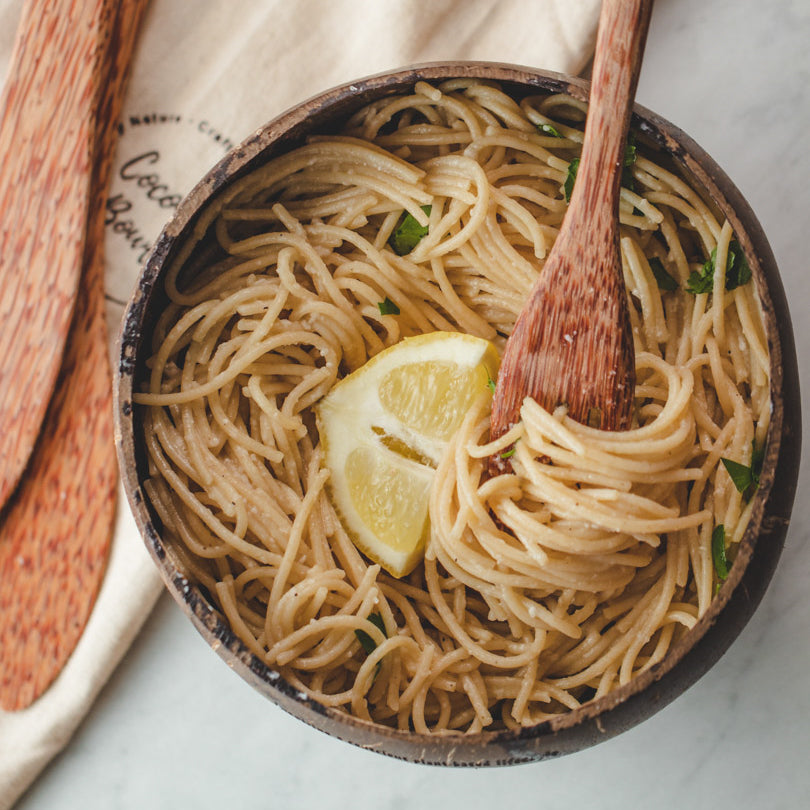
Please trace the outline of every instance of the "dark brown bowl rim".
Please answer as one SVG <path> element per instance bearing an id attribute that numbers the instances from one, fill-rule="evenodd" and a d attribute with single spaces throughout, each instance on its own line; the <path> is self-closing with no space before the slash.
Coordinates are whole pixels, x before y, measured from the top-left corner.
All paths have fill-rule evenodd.
<path id="1" fill-rule="evenodd" d="M 400 731 L 361 720 L 308 698 L 248 650 L 196 585 L 176 566 L 162 539 L 142 490 L 135 440 L 135 414 L 132 404 L 133 381 L 141 365 L 142 327 L 159 276 L 176 247 L 183 242 L 208 200 L 235 179 L 290 145 L 313 119 L 316 126 L 377 96 L 398 92 L 420 80 L 437 81 L 459 77 L 484 78 L 546 92 L 564 92 L 586 101 L 589 83 L 577 78 L 521 66 L 487 62 L 433 62 L 378 74 L 335 87 L 291 109 L 266 124 L 229 153 L 189 193 L 154 245 L 124 316 L 118 347 L 119 366 L 114 393 L 117 450 L 124 487 L 136 522 L 166 586 L 213 649 L 248 682 L 288 712 L 324 732 L 364 748 L 414 762 L 466 766 L 501 765 L 546 759 L 579 750 L 611 737 L 651 716 L 692 685 L 718 660 L 749 620 L 767 587 L 784 544 L 798 476 L 801 430 L 797 362 L 788 307 L 778 270 L 765 234 L 747 202 L 725 173 L 690 137 L 656 114 L 636 104 L 632 124 L 694 176 L 730 222 L 749 260 L 762 302 L 772 365 L 771 394 L 773 409 L 763 469 L 750 520 L 729 575 L 709 610 L 659 664 L 655 665 L 615 691 L 576 710 L 517 731 L 489 731 L 468 735 L 429 736 Z"/>

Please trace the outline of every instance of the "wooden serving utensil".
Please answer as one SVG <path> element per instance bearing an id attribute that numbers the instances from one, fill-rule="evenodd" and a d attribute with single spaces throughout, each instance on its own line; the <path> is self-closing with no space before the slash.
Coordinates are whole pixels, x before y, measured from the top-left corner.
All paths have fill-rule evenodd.
<path id="1" fill-rule="evenodd" d="M 113 437 L 111 384 L 104 296 L 104 209 L 128 67 L 147 0 L 119 0 L 94 6 L 100 15 L 83 34 L 98 37 L 97 63 L 94 68 L 98 92 L 83 129 L 90 133 L 92 151 L 87 173 L 89 210 L 79 224 L 75 210 L 66 211 L 68 226 L 88 235 L 78 259 L 79 294 L 58 380 L 34 451 L 19 485 L 0 518 L 0 708 L 17 711 L 29 705 L 47 689 L 72 653 L 84 629 L 105 572 L 114 520 L 117 476 Z M 25 41 L 35 20 L 24 16 L 20 35 Z M 35 39 L 45 55 L 53 42 Z M 62 221 L 58 209 L 44 226 Z M 82 43 L 82 53 L 87 53 L 88 43 Z"/>
<path id="2" fill-rule="evenodd" d="M 78 286 L 91 186 L 94 111 L 102 87 L 110 29 L 116 6 L 115 0 L 28 0 L 23 9 L 0 110 L 0 154 L 4 155 L 0 175 L 0 510 L 4 506 L 27 464 L 54 388 L 73 312 Z"/>
<path id="3" fill-rule="evenodd" d="M 620 254 L 618 209 L 625 145 L 653 0 L 603 0 L 594 59 L 589 105 L 581 157 L 570 204 L 555 243 L 506 344 L 493 401 L 490 438 L 496 439 L 520 420 L 520 409 L 525 397 L 531 397 L 550 412 L 563 403 L 572 419 L 608 430 L 627 429 L 631 417 L 635 384 L 635 358 Z M 495 458 L 491 465 L 493 474 L 503 470 L 503 463 Z"/>

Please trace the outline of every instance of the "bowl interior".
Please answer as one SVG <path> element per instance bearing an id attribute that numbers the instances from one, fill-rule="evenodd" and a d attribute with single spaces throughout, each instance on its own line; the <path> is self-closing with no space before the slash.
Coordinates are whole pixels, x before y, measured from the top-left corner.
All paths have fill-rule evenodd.
<path id="1" fill-rule="evenodd" d="M 758 221 L 740 193 L 709 156 L 686 135 L 650 111 L 637 106 L 632 124 L 650 146 L 678 167 L 731 223 L 749 261 L 762 303 L 772 365 L 771 392 L 773 411 L 760 485 L 749 524 L 729 576 L 707 613 L 664 659 L 625 686 L 576 710 L 520 731 L 493 731 L 454 737 L 429 737 L 371 724 L 318 704 L 290 685 L 244 646 L 163 538 L 160 523 L 141 487 L 148 471 L 138 408 L 132 405 L 132 394 L 146 378 L 151 333 L 167 301 L 161 284 L 167 267 L 191 236 L 208 204 L 234 181 L 315 133 L 336 132 L 352 113 L 372 100 L 410 88 L 416 80 L 439 81 L 457 76 L 497 80 L 513 95 L 566 92 L 585 101 L 589 86 L 581 80 L 515 66 L 484 63 L 436 63 L 379 75 L 336 88 L 298 106 L 266 125 L 226 156 L 191 192 L 156 242 L 127 310 L 120 339 L 120 363 L 116 391 L 116 434 L 121 470 L 132 511 L 167 587 L 211 646 L 254 687 L 295 716 L 334 736 L 399 758 L 436 764 L 496 765 L 548 758 L 584 748 L 622 731 L 654 713 L 691 685 L 720 657 L 748 621 L 767 586 L 781 550 L 793 500 L 799 461 L 800 423 L 796 358 L 787 306 L 774 259 Z M 212 240 L 203 239 L 187 260 L 188 272 L 211 258 Z"/>

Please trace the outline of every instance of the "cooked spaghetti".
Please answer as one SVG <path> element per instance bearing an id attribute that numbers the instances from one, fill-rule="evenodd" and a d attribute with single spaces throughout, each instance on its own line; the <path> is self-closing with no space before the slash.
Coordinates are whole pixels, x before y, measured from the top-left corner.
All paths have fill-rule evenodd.
<path id="1" fill-rule="evenodd" d="M 206 212 L 167 275 L 168 306 L 156 329 L 149 386 L 139 395 L 150 468 L 147 492 L 183 568 L 203 586 L 249 650 L 319 702 L 378 723 L 426 734 L 526 726 L 605 694 L 654 664 L 706 612 L 746 527 L 769 416 L 769 360 L 756 288 L 731 228 L 698 193 L 640 142 L 629 156 L 621 194 L 622 254 L 637 357 L 636 405 L 632 429 L 609 434 L 571 421 L 562 407 L 551 414 L 527 399 L 519 425 L 491 444 L 486 401 L 471 409 L 438 467 L 430 499 L 431 531 L 424 564 L 399 581 L 357 552 L 330 503 L 312 408 L 339 379 L 405 336 L 439 330 L 468 332 L 502 345 L 558 231 L 582 140 L 585 104 L 558 94 L 516 100 L 489 83 L 458 79 L 375 102 L 353 116 L 340 136 L 317 137 L 237 181 Z M 398 256 L 389 243 L 406 214 L 427 231 L 410 252 Z M 204 266 L 193 252 L 205 233 L 214 231 L 221 255 Z M 485 472 L 488 455 L 511 452 L 511 472 L 489 479 Z"/>

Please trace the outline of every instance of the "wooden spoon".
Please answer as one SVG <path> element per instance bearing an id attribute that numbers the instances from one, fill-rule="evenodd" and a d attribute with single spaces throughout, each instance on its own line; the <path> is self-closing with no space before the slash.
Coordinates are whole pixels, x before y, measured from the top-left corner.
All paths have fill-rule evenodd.
<path id="1" fill-rule="evenodd" d="M 573 193 L 557 239 L 506 344 L 493 401 L 490 436 L 497 439 L 520 419 L 520 409 L 525 397 L 532 397 L 549 412 L 564 403 L 572 419 L 610 431 L 629 427 L 635 388 L 635 358 L 619 246 L 618 205 L 626 139 L 653 0 L 603 0 L 594 61 L 590 99 L 581 157 Z M 502 470 L 502 461 L 495 459 L 492 472 Z"/>
<path id="2" fill-rule="evenodd" d="M 115 0 L 28 0 L 24 6 L 0 109 L 0 153 L 4 158 L 0 171 L 0 510 L 8 499 L 28 462 L 55 384 L 74 307 L 78 285 L 90 193 L 94 111 L 100 97 Z"/>
<path id="3" fill-rule="evenodd" d="M 88 178 L 89 212 L 79 225 L 72 220 L 75 211 L 66 212 L 74 226 L 87 235 L 83 252 L 78 258 L 81 274 L 78 298 L 58 381 L 35 448 L 19 485 L 0 518 L 0 707 L 7 711 L 25 708 L 47 689 L 72 653 L 84 629 L 105 572 L 114 520 L 117 473 L 113 439 L 111 382 L 104 296 L 104 210 L 128 66 L 147 0 L 118 0 L 97 10 L 105 16 L 93 22 L 104 46 L 97 66 L 100 91 L 88 122 L 81 124 L 91 134 L 91 164 Z"/>

